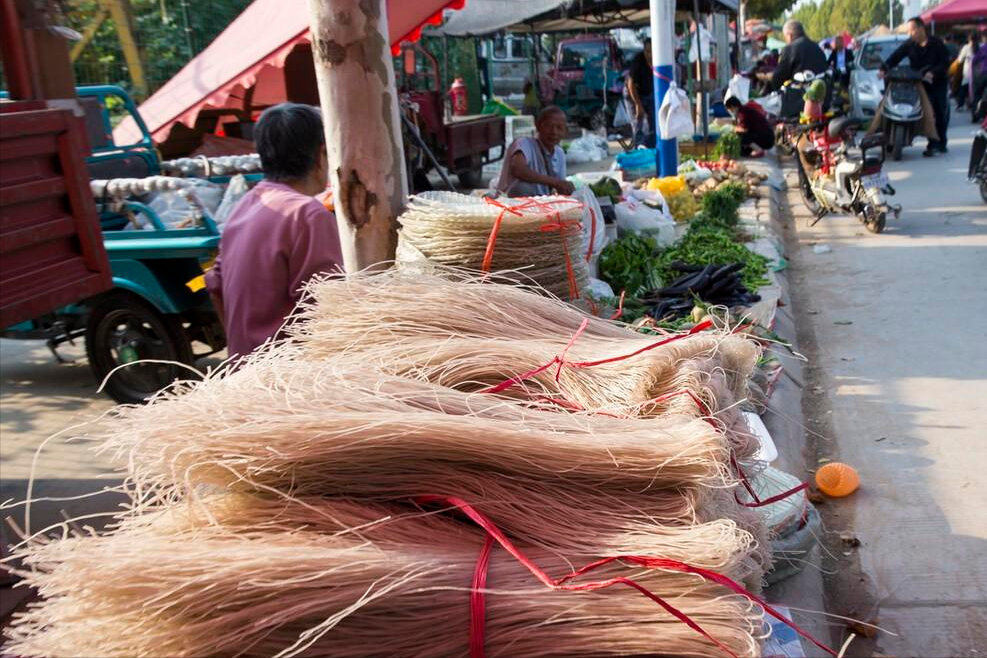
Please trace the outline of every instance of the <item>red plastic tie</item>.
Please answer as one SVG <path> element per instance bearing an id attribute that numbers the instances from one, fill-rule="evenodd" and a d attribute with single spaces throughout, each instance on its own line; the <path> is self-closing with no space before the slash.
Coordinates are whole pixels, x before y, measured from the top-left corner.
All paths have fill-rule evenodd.
<path id="1" fill-rule="evenodd" d="M 618 307 L 614 314 L 611 315 L 610 320 L 617 320 L 622 316 L 626 290 L 622 290 L 619 298 Z"/>
<path id="2" fill-rule="evenodd" d="M 661 346 L 677 341 L 706 329 L 712 325 L 712 320 L 706 320 L 694 326 L 694 327 L 687 332 L 675 335 L 639 349 L 629 354 L 604 359 L 596 361 L 578 362 L 574 362 L 568 363 L 572 367 L 581 368 L 592 367 L 609 363 L 617 362 L 628 359 Z"/>
<path id="3" fill-rule="evenodd" d="M 578 299 L 579 291 L 574 269 L 566 240 L 567 230 L 571 227 L 582 227 L 578 221 L 562 220 L 558 205 L 576 205 L 580 207 L 585 207 L 583 203 L 575 199 L 568 199 L 562 198 L 549 201 L 542 201 L 532 198 L 523 198 L 521 203 L 511 206 L 502 203 L 496 199 L 484 197 L 484 201 L 490 205 L 500 208 L 490 233 L 481 266 L 482 271 L 489 272 L 492 265 L 494 249 L 505 214 L 510 213 L 518 217 L 524 217 L 524 210 L 548 210 L 550 215 L 554 214 L 555 222 L 546 223 L 539 229 L 544 232 L 551 231 L 559 231 L 566 265 L 570 301 Z M 595 232 L 595 214 L 593 229 Z"/>
<path id="4" fill-rule="evenodd" d="M 597 225 L 596 214 L 592 207 L 587 207 L 590 213 L 591 221 L 590 240 L 585 260 L 588 264 L 592 257 Z"/>
<path id="5" fill-rule="evenodd" d="M 559 383 L 562 369 L 565 364 L 565 357 L 568 351 L 588 326 L 589 319 L 585 317 L 577 330 L 557 357 L 558 367 L 555 377 L 555 381 Z"/>
<path id="6" fill-rule="evenodd" d="M 494 537 L 488 534 L 481 549 L 474 571 L 470 600 L 470 617 L 469 646 L 470 658 L 484 658 L 485 650 L 485 593 L 490 557 L 494 543 Z"/>
<path id="7" fill-rule="evenodd" d="M 736 502 L 744 507 L 753 508 L 759 508 L 785 499 L 795 494 L 808 488 L 808 482 L 803 482 L 793 488 L 764 500 L 759 499 L 746 474 L 737 460 L 735 455 L 732 451 L 730 457 L 731 463 L 741 482 L 754 502 L 748 503 L 741 500 L 735 490 L 734 494 Z"/>
<path id="8" fill-rule="evenodd" d="M 652 72 L 654 76 L 669 83 L 674 83 L 674 79 L 670 78 L 659 72 L 657 66 L 652 67 Z"/>
<path id="9" fill-rule="evenodd" d="M 629 562 L 651 569 L 662 569 L 697 575 L 708 581 L 722 585 L 762 607 L 765 612 L 778 619 L 831 655 L 837 656 L 836 652 L 822 644 L 791 621 L 779 613 L 766 602 L 726 576 L 672 559 L 630 555 L 608 557 L 589 564 L 558 579 L 553 579 L 518 549 L 490 519 L 460 498 L 434 495 L 416 497 L 415 501 L 420 504 L 442 503 L 459 509 L 484 530 L 543 584 L 553 590 L 576 591 L 589 591 L 603 589 L 616 584 L 622 584 L 635 589 L 659 605 L 668 612 L 704 637 L 733 658 L 739 657 L 690 618 L 658 596 L 634 581 L 624 577 L 615 577 L 605 580 L 579 584 L 569 584 L 569 581 L 614 561 Z M 475 645 L 474 636 L 470 637 L 471 652 Z M 474 572 L 474 584 L 478 581 Z"/>

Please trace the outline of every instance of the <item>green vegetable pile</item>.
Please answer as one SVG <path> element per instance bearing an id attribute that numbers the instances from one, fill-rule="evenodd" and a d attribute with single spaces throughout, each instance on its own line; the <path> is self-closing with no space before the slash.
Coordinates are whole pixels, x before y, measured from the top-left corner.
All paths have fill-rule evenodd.
<path id="1" fill-rule="evenodd" d="M 768 270 L 768 259 L 747 249 L 744 245 L 736 242 L 730 230 L 711 226 L 692 227 L 680 241 L 662 253 L 657 272 L 659 277 L 665 280 L 673 280 L 677 274 L 671 264 L 677 261 L 693 265 L 703 265 L 737 263 L 745 263 L 740 279 L 750 292 L 756 292 L 759 287 L 768 283 L 764 276 Z"/>
<path id="2" fill-rule="evenodd" d="M 734 231 L 739 223 L 738 209 L 746 196 L 746 192 L 741 184 L 730 183 L 718 189 L 707 193 L 702 199 L 702 211 L 689 223 L 689 231 L 711 228 Z"/>
<path id="3" fill-rule="evenodd" d="M 724 158 L 731 159 L 738 159 L 741 155 L 741 141 L 739 136 L 736 132 L 730 131 L 726 131 L 720 134 L 711 153 L 711 157 L 715 160 Z"/>
<path id="4" fill-rule="evenodd" d="M 649 306 L 638 300 L 647 292 L 661 288 L 664 284 L 677 278 L 681 273 L 672 266 L 677 262 L 692 265 L 718 265 L 743 262 L 740 279 L 750 292 L 756 292 L 758 288 L 767 283 L 768 259 L 749 250 L 736 239 L 739 222 L 738 210 L 747 192 L 741 184 L 728 184 L 706 194 L 702 199 L 702 210 L 690 223 L 685 236 L 672 246 L 662 251 L 653 238 L 629 234 L 607 245 L 600 255 L 599 264 L 600 277 L 610 285 L 615 292 L 626 291 L 622 320 L 631 322 L 645 314 Z M 686 319 L 679 319 L 661 328 L 678 328 Z M 617 300 L 603 300 L 616 307 Z"/>
<path id="5" fill-rule="evenodd" d="M 660 249 L 653 238 L 633 234 L 629 234 L 609 244 L 601 252 L 599 260 L 599 270 L 601 278 L 609 283 L 615 292 L 625 291 L 628 298 L 633 298 L 646 291 L 661 287 L 662 283 L 658 275 L 660 260 Z"/>
<path id="6" fill-rule="evenodd" d="M 614 204 L 618 203 L 622 197 L 622 191 L 619 183 L 614 179 L 610 177 L 604 177 L 589 186 L 590 189 L 596 197 L 609 197 Z"/>

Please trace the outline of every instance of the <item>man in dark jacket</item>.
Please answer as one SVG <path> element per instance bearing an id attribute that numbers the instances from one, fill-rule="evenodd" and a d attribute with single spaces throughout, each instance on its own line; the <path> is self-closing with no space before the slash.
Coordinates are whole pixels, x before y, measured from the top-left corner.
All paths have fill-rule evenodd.
<path id="1" fill-rule="evenodd" d="M 909 20 L 909 37 L 882 65 L 880 75 L 897 66 L 906 56 L 909 61 L 909 67 L 923 76 L 923 82 L 935 115 L 935 126 L 939 141 L 930 141 L 923 155 L 927 157 L 947 152 L 947 133 L 949 118 L 947 71 L 950 63 L 949 54 L 945 44 L 937 37 L 930 35 L 922 19 L 917 17 Z"/>
<path id="2" fill-rule="evenodd" d="M 827 58 L 819 45 L 806 36 L 802 25 L 799 21 L 791 20 L 785 23 L 783 30 L 783 35 L 787 44 L 781 53 L 777 68 L 773 71 L 772 80 L 773 89 L 780 89 L 785 82 L 791 80 L 796 73 L 809 70 L 816 74 L 823 73 L 827 68 Z"/>
<path id="3" fill-rule="evenodd" d="M 850 80 L 850 71 L 853 65 L 854 54 L 851 49 L 846 48 L 842 36 L 834 37 L 833 50 L 829 57 L 828 65 L 833 75 L 833 80 L 841 84 L 848 89 Z"/>

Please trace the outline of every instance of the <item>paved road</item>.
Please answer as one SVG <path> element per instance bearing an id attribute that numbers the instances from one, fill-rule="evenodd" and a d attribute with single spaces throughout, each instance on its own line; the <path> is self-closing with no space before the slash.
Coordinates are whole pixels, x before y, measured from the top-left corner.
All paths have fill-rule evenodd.
<path id="1" fill-rule="evenodd" d="M 987 496 L 982 482 L 987 463 L 987 214 L 976 188 L 964 182 L 972 127 L 966 114 L 953 121 L 948 156 L 924 160 L 917 146 L 907 150 L 904 161 L 887 166 L 905 212 L 880 235 L 868 234 L 855 218 L 829 217 L 810 229 L 798 218 L 799 247 L 796 275 L 803 325 L 814 338 L 816 400 L 808 406 L 821 435 L 820 454 L 855 465 L 862 477 L 862 489 L 844 503 L 826 504 L 832 526 L 849 529 L 863 543 L 848 560 L 858 561 L 862 576 L 837 578 L 831 590 L 830 612 L 879 619 L 879 625 L 899 635 L 881 635 L 873 649 L 892 656 L 982 656 L 987 650 Z M 813 242 L 831 246 L 832 253 L 813 254 Z"/>

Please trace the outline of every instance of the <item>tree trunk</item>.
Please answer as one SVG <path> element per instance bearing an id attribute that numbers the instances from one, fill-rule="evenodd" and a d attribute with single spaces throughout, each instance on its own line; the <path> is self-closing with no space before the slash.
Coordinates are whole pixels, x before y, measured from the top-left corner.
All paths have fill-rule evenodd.
<path id="1" fill-rule="evenodd" d="M 385 0 L 311 0 L 313 55 L 322 108 L 331 181 L 345 268 L 349 273 L 373 266 L 383 267 L 394 258 L 397 240 L 396 219 L 403 207 L 408 192 L 393 64 L 389 46 Z"/>

